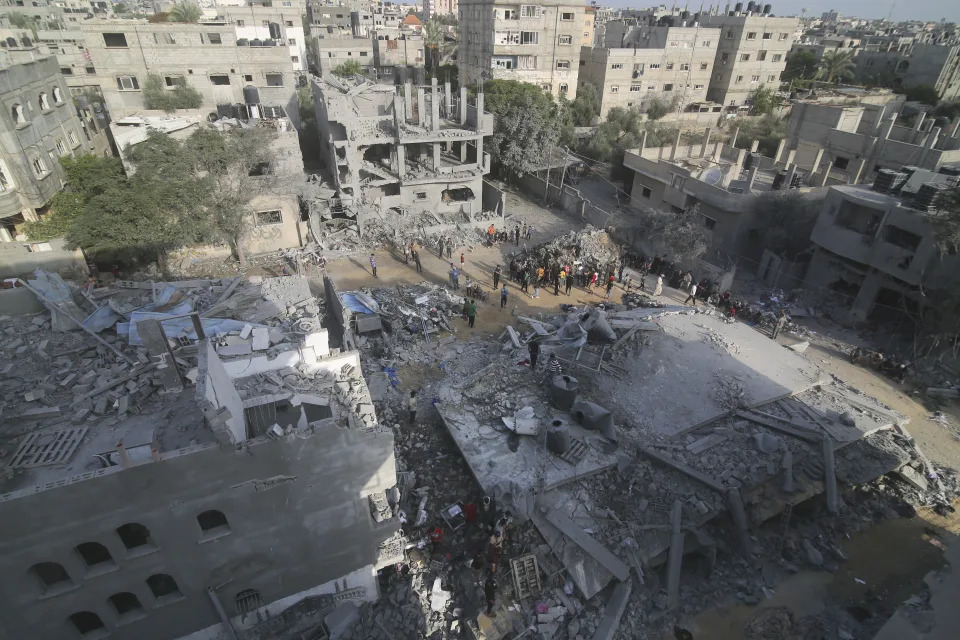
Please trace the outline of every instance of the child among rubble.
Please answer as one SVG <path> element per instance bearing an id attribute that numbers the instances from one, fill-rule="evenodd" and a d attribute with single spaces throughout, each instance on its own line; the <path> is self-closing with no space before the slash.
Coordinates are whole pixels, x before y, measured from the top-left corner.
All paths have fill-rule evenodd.
<path id="1" fill-rule="evenodd" d="M 369 261 L 371 268 L 372 273 L 374 277 L 377 277 L 377 266 L 375 256 L 372 252 L 370 255 Z"/>
<path id="2" fill-rule="evenodd" d="M 409 422 L 412 427 L 415 423 L 417 408 L 417 400 L 416 396 L 417 394 L 416 390 L 411 390 L 409 398 L 407 402 L 409 413 Z"/>

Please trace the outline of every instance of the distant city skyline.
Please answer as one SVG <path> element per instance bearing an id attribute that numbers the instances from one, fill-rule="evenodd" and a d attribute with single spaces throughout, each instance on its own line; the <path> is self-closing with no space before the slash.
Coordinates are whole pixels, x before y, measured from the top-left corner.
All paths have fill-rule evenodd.
<path id="1" fill-rule="evenodd" d="M 841 3 L 834 0 L 782 0 L 777 2 L 771 0 L 772 12 L 779 16 L 800 15 L 802 9 L 806 9 L 806 17 L 818 17 L 827 11 L 835 10 L 846 16 L 875 19 L 891 17 L 894 21 L 918 20 L 929 21 L 938 21 L 943 17 L 949 22 L 960 22 L 960 2 L 953 0 L 900 0 L 893 4 L 888 1 L 879 2 L 868 0 L 845 0 Z M 600 5 L 621 8 L 646 8 L 663 4 L 669 6 L 672 2 L 647 2 L 635 0 L 600 0 Z M 688 6 L 692 12 L 699 9 L 701 2 L 677 2 L 677 6 Z M 711 2 L 703 2 L 704 9 L 710 6 Z M 725 6 L 725 1 L 713 5 Z M 736 3 L 730 2 L 731 7 Z"/>

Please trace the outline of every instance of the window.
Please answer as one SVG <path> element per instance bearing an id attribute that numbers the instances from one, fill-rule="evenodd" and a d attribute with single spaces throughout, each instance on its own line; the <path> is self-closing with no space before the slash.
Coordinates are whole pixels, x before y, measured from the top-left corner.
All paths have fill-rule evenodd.
<path id="1" fill-rule="evenodd" d="M 707 40 L 706 41 L 702 41 L 701 46 L 707 48 L 708 48 L 712 45 L 711 41 Z"/>
<path id="2" fill-rule="evenodd" d="M 765 51 L 759 51 L 757 55 L 757 59 L 758 61 L 762 61 L 766 60 L 767 52 Z"/>
<path id="3" fill-rule="evenodd" d="M 253 82 L 253 76 L 248 74 L 243 76 L 245 82 Z"/>
<path id="4" fill-rule="evenodd" d="M 62 93 L 59 87 L 53 87 L 52 91 L 55 104 L 63 104 L 64 102 L 63 98 Z"/>
<path id="5" fill-rule="evenodd" d="M 295 46 L 296 44 L 296 39 L 294 38 L 288 38 L 288 44 L 291 46 Z"/>
<path id="6" fill-rule="evenodd" d="M 671 187 L 675 189 L 682 189 L 685 183 L 685 177 L 681 175 L 677 174 L 673 174 L 671 183 Z"/>
<path id="7" fill-rule="evenodd" d="M 267 86 L 278 87 L 283 87 L 283 74 L 279 73 L 267 73 L 265 74 Z"/>
<path id="8" fill-rule="evenodd" d="M 657 63 L 650 63 L 647 67 L 651 70 L 656 70 L 660 69 L 661 64 Z"/>
<path id="9" fill-rule="evenodd" d="M 89 65 L 85 67 L 85 72 L 89 75 L 94 75 L 96 74 L 96 70 L 94 66 L 93 65 Z"/>
<path id="10" fill-rule="evenodd" d="M 60 71 L 62 75 L 73 75 L 73 69 L 70 67 L 61 67 Z"/>
<path id="11" fill-rule="evenodd" d="M 728 39 L 733 39 L 734 35 L 734 34 L 733 30 L 728 30 L 725 35 L 725 38 Z"/>
<path id="12" fill-rule="evenodd" d="M 707 70 L 709 66 L 709 63 L 705 62 L 701 63 L 700 64 L 700 70 Z"/>
<path id="13" fill-rule="evenodd" d="M 729 53 L 725 52 L 721 53 L 721 62 L 722 64 L 726 64 L 728 62 L 729 58 Z"/>
<path id="14" fill-rule="evenodd" d="M 561 15 L 561 20 L 566 21 L 570 21 L 574 20 L 574 15 L 576 15 L 572 12 L 562 12 Z"/>
<path id="15" fill-rule="evenodd" d="M 237 614 L 241 616 L 241 622 L 247 614 L 256 610 L 262 605 L 261 597 L 258 591 L 253 589 L 246 589 L 237 593 L 235 597 L 235 603 Z"/>
<path id="16" fill-rule="evenodd" d="M 772 61 L 775 62 L 779 62 L 783 59 L 783 55 L 781 54 L 774 54 L 772 57 Z"/>
<path id="17" fill-rule="evenodd" d="M 770 32 L 765 32 L 762 37 L 765 41 L 766 40 L 772 39 L 772 35 L 774 35 Z"/>
<path id="18" fill-rule="evenodd" d="M 558 45 L 572 45 L 572 36 L 568 35 L 560 35 L 558 38 Z"/>
<path id="19" fill-rule="evenodd" d="M 568 84 L 566 83 L 560 83 L 559 86 L 559 93 L 562 94 L 566 94 L 568 91 Z"/>
<path id="20" fill-rule="evenodd" d="M 425 192 L 417 192 L 416 191 L 415 196 L 417 200 L 426 200 L 427 198 L 427 193 Z"/>
<path id="21" fill-rule="evenodd" d="M 218 45 L 222 43 L 221 33 L 207 33 L 207 37 L 209 44 L 214 44 Z"/>
<path id="22" fill-rule="evenodd" d="M 245 25 L 245 24 L 244 20 L 236 20 L 236 25 L 241 27 Z"/>
<path id="23" fill-rule="evenodd" d="M 72 581 L 66 571 L 60 564 L 51 562 L 44 562 L 33 565 L 29 571 L 41 584 L 45 593 L 50 593 L 51 589 L 58 590 L 72 585 Z"/>
<path id="24" fill-rule="evenodd" d="M 623 63 L 615 63 L 611 65 L 611 69 L 614 70 L 618 70 L 623 69 L 624 66 Z"/>
<path id="25" fill-rule="evenodd" d="M 508 20 L 514 20 L 518 19 L 518 13 L 516 10 L 508 9 L 509 10 L 504 10 L 503 15 L 503 19 Z"/>
<path id="26" fill-rule="evenodd" d="M 198 515 L 197 518 L 198 523 L 205 537 L 217 535 L 221 535 L 230 531 L 230 527 L 225 515 L 221 511 L 215 510 L 208 510 Z M 282 222 L 282 216 L 280 211 L 267 211 L 265 212 L 257 212 L 257 225 L 276 224 Z"/>
<path id="27" fill-rule="evenodd" d="M 776 75 L 770 74 L 772 75 L 768 75 L 768 82 L 775 82 L 776 80 Z"/>
<path id="28" fill-rule="evenodd" d="M 218 86 L 230 85 L 230 79 L 228 75 L 224 74 L 218 74 L 216 75 L 211 75 L 210 78 L 211 84 Z"/>
<path id="29" fill-rule="evenodd" d="M 642 197 L 649 199 L 650 198 L 652 194 L 652 190 L 648 187 L 643 186 L 641 191 Z"/>
<path id="30" fill-rule="evenodd" d="M 147 579 L 146 582 L 152 593 L 159 603 L 179 599 L 182 595 L 175 580 L 169 574 L 154 574 Z"/>
<path id="31" fill-rule="evenodd" d="M 706 229 L 711 230 L 715 229 L 716 224 L 716 220 L 705 215 L 703 215 L 703 225 Z"/>
<path id="32" fill-rule="evenodd" d="M 69 616 L 70 621 L 81 637 L 87 638 L 102 637 L 106 632 L 103 622 L 97 614 L 89 611 L 82 611 Z"/>
<path id="33" fill-rule="evenodd" d="M 34 171 L 37 176 L 41 176 L 47 172 L 47 169 L 44 162 L 41 158 L 35 158 L 32 162 L 32 166 Z"/>
<path id="34" fill-rule="evenodd" d="M 745 53 L 740 55 L 740 61 L 749 61 L 750 59 L 750 54 Z"/>
<path id="35" fill-rule="evenodd" d="M 664 84 L 663 89 L 664 92 L 672 91 L 674 86 L 672 83 L 667 83 L 669 84 Z"/>
<path id="36" fill-rule="evenodd" d="M 147 528 L 139 523 L 127 523 L 117 528 L 116 532 L 127 550 L 145 551 L 156 547 Z"/>
<path id="37" fill-rule="evenodd" d="M 104 33 L 103 36 L 105 47 L 110 48 L 124 48 L 128 47 L 125 34 L 121 33 Z"/>
<path id="38" fill-rule="evenodd" d="M 159 34 L 154 32 L 153 36 L 155 44 L 164 44 L 171 45 L 176 44 L 175 38 L 172 34 L 168 33 Z"/>
<path id="39" fill-rule="evenodd" d="M 614 85 L 610 87 L 610 93 L 618 93 L 619 91 L 619 86 L 615 85 Z"/>
<path id="40" fill-rule="evenodd" d="M 839 156 L 834 159 L 833 163 L 833 167 L 834 167 L 840 170 L 847 170 L 849 163 L 849 158 L 839 157 Z"/>
<path id="41" fill-rule="evenodd" d="M 647 91 L 650 92 L 655 91 L 657 86 L 656 84 L 652 84 L 647 87 Z"/>
<path id="42" fill-rule="evenodd" d="M 702 84 L 696 84 L 695 86 L 694 84 L 694 89 L 698 90 L 702 90 L 704 87 L 704 85 Z"/>
<path id="43" fill-rule="evenodd" d="M 79 140 L 75 132 L 71 129 L 67 131 L 67 136 L 69 144 L 73 147 L 79 146 Z"/>
<path id="44" fill-rule="evenodd" d="M 24 113 L 22 105 L 18 104 L 14 104 L 11 109 L 11 115 L 14 123 L 18 125 L 27 123 Z"/>
<path id="45" fill-rule="evenodd" d="M 524 31 L 520 33 L 520 45 L 534 45 L 538 44 L 539 36 L 539 32 Z"/>
<path id="46" fill-rule="evenodd" d="M 538 18 L 542 16 L 542 10 L 540 6 L 536 5 L 521 5 L 521 9 L 520 13 L 521 17 L 526 18 Z"/>
<path id="47" fill-rule="evenodd" d="M 687 63 L 682 63 L 680 66 L 680 70 L 683 71 L 689 71 L 690 69 L 690 65 Z"/>
<path id="48" fill-rule="evenodd" d="M 758 75 L 752 75 L 751 78 L 751 83 L 754 83 L 759 82 L 760 78 L 760 76 Z"/>
<path id="49" fill-rule="evenodd" d="M 744 79 L 744 76 L 742 75 L 738 75 L 735 80 L 735 83 L 742 83 Z"/>
<path id="50" fill-rule="evenodd" d="M 569 69 L 570 67 L 570 62 L 568 61 L 564 61 L 560 60 L 562 61 L 557 61 L 556 66 L 557 69 Z"/>
<path id="51" fill-rule="evenodd" d="M 285 21 L 285 25 L 288 27 L 293 27 L 294 25 L 293 21 Z"/>
<path id="52" fill-rule="evenodd" d="M 143 608 L 139 600 L 136 595 L 130 592 L 123 592 L 112 595 L 108 599 L 119 616 L 123 619 L 123 616 L 133 617 L 138 613 L 142 612 Z"/>
<path id="53" fill-rule="evenodd" d="M 757 36 L 757 32 L 749 32 L 748 31 L 746 40 L 755 40 Z"/>
<path id="54" fill-rule="evenodd" d="M 117 83 L 119 91 L 135 91 L 139 90 L 139 84 L 136 76 L 116 76 Z"/>
<path id="55" fill-rule="evenodd" d="M 291 56 L 291 61 L 294 63 L 299 63 L 299 57 L 297 56 Z"/>
<path id="56" fill-rule="evenodd" d="M 782 41 L 787 39 L 789 36 L 789 34 L 787 33 L 780 33 L 778 39 L 778 40 Z"/>
<path id="57" fill-rule="evenodd" d="M 492 67 L 500 69 L 513 69 L 513 60 L 508 58 L 492 58 Z"/>
<path id="58" fill-rule="evenodd" d="M 666 70 L 673 70 L 674 68 L 674 63 L 670 62 L 669 62 L 667 63 L 666 64 Z"/>
<path id="59" fill-rule="evenodd" d="M 642 90 L 642 84 L 632 84 L 630 87 L 630 92 L 638 92 Z"/>

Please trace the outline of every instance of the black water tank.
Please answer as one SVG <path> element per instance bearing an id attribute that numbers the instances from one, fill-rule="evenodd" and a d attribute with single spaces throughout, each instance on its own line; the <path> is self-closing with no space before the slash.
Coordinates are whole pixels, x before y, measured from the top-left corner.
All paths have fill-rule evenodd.
<path id="1" fill-rule="evenodd" d="M 738 13 L 742 12 L 743 8 L 743 2 L 739 2 L 735 4 L 735 12 Z"/>
<path id="2" fill-rule="evenodd" d="M 788 171 L 784 170 L 780 170 L 775 174 L 772 185 L 772 190 L 780 190 L 785 182 Z"/>
<path id="3" fill-rule="evenodd" d="M 250 42 L 249 39 L 245 38 L 239 38 L 237 41 L 237 46 L 249 46 Z"/>
<path id="4" fill-rule="evenodd" d="M 772 5 L 770 4 L 765 4 L 763 8 L 763 13 L 766 14 L 770 14 L 772 10 Z"/>
<path id="5" fill-rule="evenodd" d="M 255 47 L 257 47 L 262 46 L 262 42 L 260 39 L 256 38 L 250 41 L 250 46 Z"/>
<path id="6" fill-rule="evenodd" d="M 23 47 L 28 48 L 32 46 L 32 42 L 31 38 L 27 37 L 23 37 L 22 39 Z"/>
<path id="7" fill-rule="evenodd" d="M 747 11 L 750 12 L 756 11 L 756 7 L 755 2 L 751 1 L 747 3 Z"/>
<path id="8" fill-rule="evenodd" d="M 937 183 L 926 183 L 921 186 L 914 199 L 914 208 L 924 211 L 928 211 L 933 209 L 934 205 L 940 194 L 947 187 Z"/>
<path id="9" fill-rule="evenodd" d="M 258 89 L 254 86 L 250 85 L 246 85 L 243 89 L 244 102 L 248 105 L 252 105 L 259 104 L 260 102 Z"/>
<path id="10" fill-rule="evenodd" d="M 872 187 L 876 191 L 883 193 L 890 193 L 896 190 L 902 186 L 906 179 L 906 174 L 888 169 L 880 169 Z"/>
<path id="11" fill-rule="evenodd" d="M 280 26 L 278 23 L 272 22 L 268 25 L 269 30 L 270 38 L 275 40 L 279 40 L 282 36 Z"/>
<path id="12" fill-rule="evenodd" d="M 761 155 L 762 154 L 754 152 L 756 153 L 750 153 L 746 156 L 744 164 L 744 170 L 748 171 L 755 166 L 759 167 Z"/>

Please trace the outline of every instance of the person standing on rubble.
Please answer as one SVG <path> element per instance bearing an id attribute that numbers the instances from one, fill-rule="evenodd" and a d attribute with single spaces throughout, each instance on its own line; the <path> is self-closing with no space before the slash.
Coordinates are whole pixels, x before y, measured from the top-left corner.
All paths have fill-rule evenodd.
<path id="1" fill-rule="evenodd" d="M 574 277 L 573 274 L 567 274 L 565 278 L 564 277 L 565 283 L 565 293 L 568 297 L 570 295 L 573 285 L 573 281 Z"/>
<path id="2" fill-rule="evenodd" d="M 529 293 L 529 284 L 530 276 L 528 267 L 527 269 L 525 266 L 519 275 L 519 279 L 521 283 L 521 292 Z"/>
<path id="3" fill-rule="evenodd" d="M 657 275 L 657 281 L 656 286 L 654 292 L 654 296 L 658 296 L 662 295 L 663 291 L 663 279 L 662 275 Z"/>
<path id="4" fill-rule="evenodd" d="M 370 255 L 369 261 L 373 276 L 376 278 L 377 276 L 377 266 L 375 256 L 372 252 Z"/>
<path id="5" fill-rule="evenodd" d="M 455 269 L 453 263 L 451 263 L 453 262 L 449 263 L 450 269 L 448 273 L 449 282 L 452 287 L 454 283 L 453 280 L 453 276 Z"/>
<path id="6" fill-rule="evenodd" d="M 446 255 L 447 259 L 451 259 L 452 255 L 452 239 L 448 238 L 446 241 Z"/>
<path id="7" fill-rule="evenodd" d="M 522 238 L 526 238 L 528 233 L 526 223 L 523 223 L 522 228 L 521 236 Z"/>
<path id="8" fill-rule="evenodd" d="M 419 252 L 416 248 L 415 244 L 412 252 L 414 260 L 416 265 L 416 269 L 418 273 L 423 273 L 423 270 L 420 257 Z"/>
<path id="9" fill-rule="evenodd" d="M 409 423 L 412 427 L 415 423 L 417 408 L 417 394 L 416 390 L 411 390 L 407 403 L 409 414 Z"/>
<path id="10" fill-rule="evenodd" d="M 405 239 L 403 242 L 403 252 L 405 264 L 409 265 L 409 244 Z"/>
<path id="11" fill-rule="evenodd" d="M 473 328 L 475 324 L 475 321 L 477 309 L 476 305 L 475 300 L 471 299 L 467 307 L 468 327 Z"/>
<path id="12" fill-rule="evenodd" d="M 484 593 L 487 604 L 486 615 L 490 617 L 495 617 L 496 615 L 493 611 L 496 601 L 497 583 L 493 573 L 489 573 L 484 584 Z"/>
<path id="13" fill-rule="evenodd" d="M 438 257 L 442 259 L 443 259 L 444 255 L 444 239 L 442 235 L 438 240 Z"/>
<path id="14" fill-rule="evenodd" d="M 500 292 L 500 308 L 503 309 L 507 304 L 509 293 L 508 289 L 506 284 L 504 284 Z"/>
<path id="15" fill-rule="evenodd" d="M 612 273 L 608 278 L 606 285 L 606 299 L 610 300 L 611 293 L 615 283 L 615 277 Z"/>
<path id="16" fill-rule="evenodd" d="M 600 286 L 598 285 L 599 273 L 596 271 L 594 271 L 591 276 L 590 282 L 590 286 L 593 287 Z"/>
<path id="17" fill-rule="evenodd" d="M 698 287 L 699 286 L 695 283 L 690 286 L 689 294 L 687 298 L 685 299 L 684 304 L 685 305 L 692 300 L 693 302 L 693 306 L 696 306 L 696 296 Z"/>
<path id="18" fill-rule="evenodd" d="M 778 336 L 785 326 L 787 322 L 787 317 L 785 309 L 781 308 L 780 312 L 775 325 L 772 332 L 771 338 L 775 340 Z"/>
<path id="19" fill-rule="evenodd" d="M 492 246 L 494 245 L 495 237 L 495 225 L 492 223 L 488 229 L 488 235 L 489 245 Z"/>
<path id="20" fill-rule="evenodd" d="M 540 344 L 539 339 L 535 338 L 528 343 L 528 347 L 530 359 L 531 370 L 535 371 L 540 349 Z"/>
<path id="21" fill-rule="evenodd" d="M 566 274 L 565 270 L 561 268 L 558 271 L 555 278 L 555 295 L 559 295 L 560 288 L 565 282 L 566 278 Z"/>
<path id="22" fill-rule="evenodd" d="M 499 284 L 500 279 L 502 274 L 502 267 L 498 264 L 496 268 L 494 269 L 493 274 L 493 289 L 497 289 Z"/>
<path id="23" fill-rule="evenodd" d="M 625 263 L 622 257 L 618 267 L 618 274 L 617 281 L 622 284 L 624 277 Z"/>
<path id="24" fill-rule="evenodd" d="M 461 252 L 460 257 L 460 268 L 462 272 L 465 268 L 465 256 L 463 252 Z"/>

